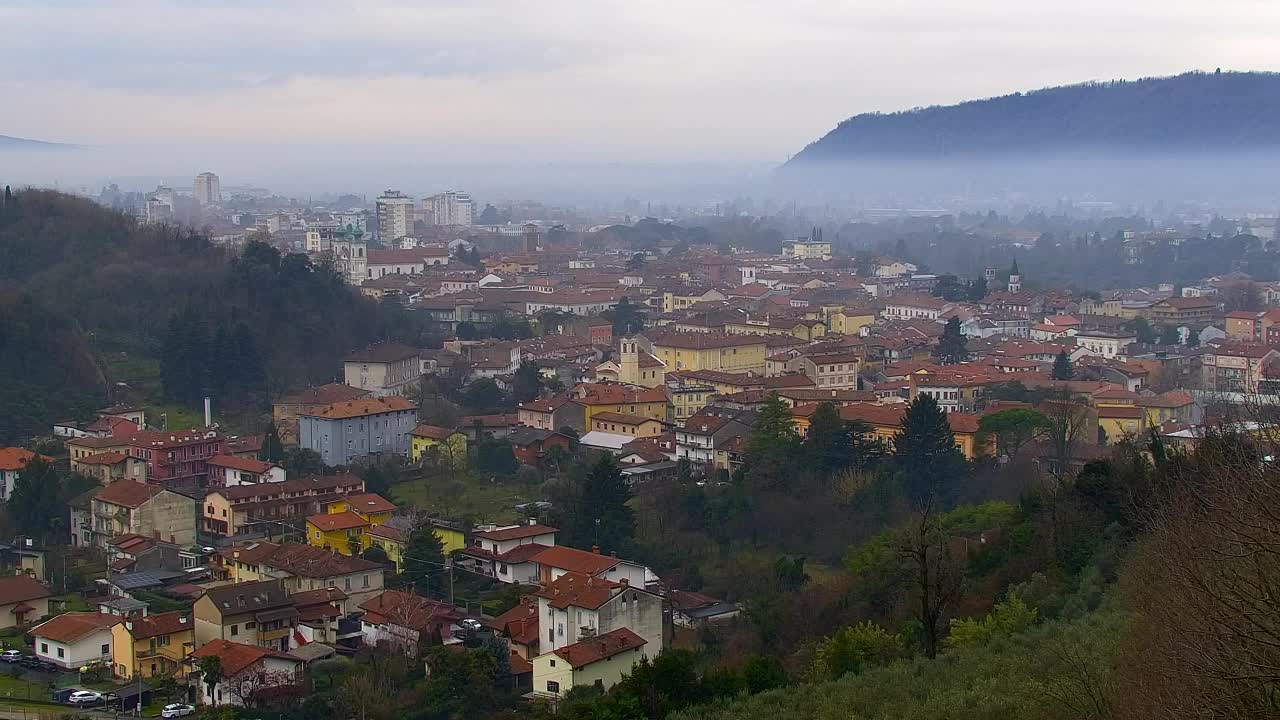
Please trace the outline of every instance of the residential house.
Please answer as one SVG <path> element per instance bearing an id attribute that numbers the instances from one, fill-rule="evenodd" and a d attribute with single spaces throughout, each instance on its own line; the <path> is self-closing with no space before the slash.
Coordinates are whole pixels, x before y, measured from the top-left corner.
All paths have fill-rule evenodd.
<path id="1" fill-rule="evenodd" d="M 559 697 L 578 686 L 594 686 L 606 690 L 621 681 L 645 655 L 644 649 L 645 639 L 624 627 L 607 634 L 584 640 L 538 656 L 533 661 L 533 682 L 535 695 Z"/>
<path id="2" fill-rule="evenodd" d="M 450 605 L 412 593 L 393 590 L 388 590 L 359 604 L 359 609 L 363 611 L 361 625 L 365 644 L 373 646 L 386 644 L 402 652 L 416 656 L 420 647 L 434 638 L 449 639 L 462 630 L 458 622 L 466 616 Z"/>
<path id="3" fill-rule="evenodd" d="M 659 654 L 663 646 L 663 601 L 661 597 L 644 589 L 643 585 L 634 586 L 624 577 L 616 581 L 577 572 L 568 572 L 542 587 L 537 593 L 541 631 L 540 652 L 545 653 L 562 648 L 588 638 L 606 634 L 625 627 L 646 640 L 646 653 Z"/>
<path id="4" fill-rule="evenodd" d="M 410 434 L 417 423 L 415 404 L 401 397 L 385 396 L 338 403 L 298 416 L 300 446 L 317 452 L 325 464 L 330 466 L 349 465 L 369 458 L 391 455 L 408 455 L 411 449 Z"/>
<path id="5" fill-rule="evenodd" d="M 191 571 L 192 576 L 203 573 L 206 564 L 205 558 L 197 548 L 184 546 L 133 533 L 127 533 L 108 540 L 106 547 L 109 568 L 112 573 L 127 573 L 157 570 L 180 570 Z"/>
<path id="6" fill-rule="evenodd" d="M 593 413 L 591 430 L 630 435 L 636 437 L 653 437 L 664 433 L 664 425 L 659 420 L 626 413 L 605 411 Z"/>
<path id="7" fill-rule="evenodd" d="M 298 443 L 298 414 L 313 413 L 329 405 L 361 399 L 371 395 L 373 391 L 338 383 L 331 383 L 325 385 L 308 388 L 300 393 L 284 397 L 273 404 L 273 420 L 282 441 L 287 444 Z"/>
<path id="8" fill-rule="evenodd" d="M 456 468 L 465 467 L 467 459 L 467 435 L 458 430 L 423 424 L 418 424 L 411 433 L 411 459 L 415 462 L 429 461 L 434 464 L 444 464 Z"/>
<path id="9" fill-rule="evenodd" d="M 226 641 L 251 645 L 286 652 L 290 646 L 290 638 L 299 618 L 293 601 L 289 598 L 283 578 L 252 582 L 243 582 L 209 588 L 193 605 L 195 645 L 199 648 L 216 641 Z"/>
<path id="10" fill-rule="evenodd" d="M 748 437 L 751 432 L 751 426 L 730 415 L 697 414 L 691 417 L 675 433 L 676 454 L 677 460 L 686 459 L 705 472 L 711 469 L 729 469 L 726 467 L 717 467 L 717 448 L 730 439 L 737 436 Z"/>
<path id="11" fill-rule="evenodd" d="M 858 389 L 859 381 L 859 371 L 863 356 L 858 352 L 844 352 L 842 353 L 816 354 L 801 357 L 799 367 L 802 373 L 812 381 L 815 386 L 821 389 Z"/>
<path id="12" fill-rule="evenodd" d="M 188 611 L 175 611 L 151 615 L 115 618 L 116 622 L 111 628 L 113 675 L 129 681 L 139 675 L 144 678 L 163 676 L 185 677 L 189 667 L 185 660 L 195 648 L 194 625 Z"/>
<path id="13" fill-rule="evenodd" d="M 49 615 L 49 601 L 52 595 L 46 587 L 30 576 L 22 574 L 0 578 L 0 629 L 19 627 Z"/>
<path id="14" fill-rule="evenodd" d="M 587 431 L 585 407 L 571 398 L 560 395 L 550 398 L 537 400 L 520 404 L 518 410 L 518 424 L 536 429 L 556 431 L 566 427 L 572 428 L 580 434 Z"/>
<path id="15" fill-rule="evenodd" d="M 198 689 L 198 700 L 200 705 L 212 705 L 255 706 L 258 694 L 268 694 L 278 699 L 284 691 L 291 690 L 300 696 L 305 662 L 283 651 L 220 639 L 204 643 L 188 657 L 192 665 L 192 685 Z M 198 667 L 201 660 L 211 656 L 218 656 L 223 679 L 212 687 L 201 679 Z"/>
<path id="16" fill-rule="evenodd" d="M 110 451 L 86 456 L 70 460 L 71 470 L 94 478 L 101 484 L 106 485 L 118 480 L 127 479 L 139 482 L 146 482 L 146 462 L 121 451 Z M 0 479 L 0 492 L 12 485 Z"/>
<path id="17" fill-rule="evenodd" d="M 371 345 L 364 349 L 352 353 L 344 359 L 344 381 L 346 385 L 368 392 L 376 396 L 397 395 L 409 395 L 416 392 L 421 376 L 421 363 L 418 349 L 395 343 L 387 342 Z M 354 398 L 337 402 L 350 402 Z M 300 410 L 299 415 L 307 414 Z"/>
<path id="18" fill-rule="evenodd" d="M 178 545 L 193 545 L 196 540 L 196 501 L 192 498 L 157 485 L 151 485 L 123 479 L 106 486 L 93 497 L 91 520 L 94 546 L 104 548 L 111 539 L 119 535 L 130 533 L 156 538 Z"/>
<path id="19" fill-rule="evenodd" d="M 339 623 L 348 616 L 348 595 L 336 587 L 324 587 L 313 590 L 294 592 L 289 595 L 299 613 L 299 623 L 296 631 L 295 642 L 306 643 L 336 643 L 346 631 Z M 294 648 L 295 653 L 300 648 Z"/>
<path id="20" fill-rule="evenodd" d="M 732 620 L 740 615 L 740 609 L 736 604 L 724 601 L 705 594 L 688 591 L 672 590 L 667 593 L 667 599 L 671 608 L 672 622 L 676 626 L 696 629 Z"/>
<path id="21" fill-rule="evenodd" d="M 112 635 L 111 628 L 118 620 L 117 616 L 96 612 L 68 612 L 53 618 L 31 629 L 36 658 L 67 670 L 73 670 L 88 666 L 93 667 L 109 665 L 112 661 Z"/>
<path id="22" fill-rule="evenodd" d="M 604 555 L 596 547 L 590 552 L 560 545 L 542 549 L 530 559 L 539 565 L 538 585 L 547 586 L 567 573 L 575 573 L 616 582 L 627 581 L 633 588 L 645 588 L 652 572 L 645 566 L 631 561 L 619 559 L 615 554 Z"/>
<path id="23" fill-rule="evenodd" d="M 539 607 L 538 598 L 534 596 L 522 596 L 516 606 L 501 615 L 485 621 L 488 626 L 507 639 L 514 654 L 528 661 L 539 654 L 540 641 L 539 624 Z"/>
<path id="24" fill-rule="evenodd" d="M 284 468 L 277 464 L 260 460 L 226 455 L 218 455 L 208 459 L 208 487 L 216 488 L 250 484 L 283 482 L 287 477 Z"/>
<path id="25" fill-rule="evenodd" d="M 1256 394 L 1264 390 L 1264 381 L 1271 379 L 1267 372 L 1280 358 L 1280 352 L 1268 345 L 1253 344 L 1227 343 L 1215 348 L 1207 348 L 1201 357 L 1202 379 L 1202 388 L 1210 391 Z"/>
<path id="26" fill-rule="evenodd" d="M 384 523 L 397 508 L 394 504 L 375 494 L 365 494 L 344 497 L 328 505 L 328 512 L 309 516 L 306 522 L 307 541 L 310 545 L 333 550 L 344 554 L 356 555 L 368 547 L 363 535 L 370 527 Z"/>
<path id="27" fill-rule="evenodd" d="M 207 460 L 222 453 L 225 437 L 213 428 L 195 428 L 181 431 L 140 431 L 128 434 L 123 438 L 128 446 L 128 454 L 145 462 L 147 482 L 160 483 L 181 479 L 190 479 L 196 484 L 203 484 L 208 476 Z"/>
<path id="28" fill-rule="evenodd" d="M 458 418 L 458 430 L 463 433 L 468 442 L 478 442 L 486 438 L 503 439 L 509 435 L 510 430 L 518 424 L 518 415 L 511 413 L 501 413 L 497 414 L 475 415 L 465 415 Z"/>
<path id="29" fill-rule="evenodd" d="M 666 387 L 644 388 L 636 388 L 610 383 L 583 383 L 574 387 L 570 392 L 572 398 L 584 407 L 585 416 L 584 421 L 588 430 L 592 427 L 594 415 L 600 412 L 616 412 L 650 418 L 664 422 L 668 420 L 670 405 Z"/>
<path id="30" fill-rule="evenodd" d="M 362 558 L 343 555 L 325 549 L 308 545 L 292 544 L 279 545 L 268 542 L 252 542 L 224 553 L 232 567 L 233 579 L 240 583 L 273 579 L 283 581 L 286 591 L 291 593 L 321 589 L 327 587 L 339 588 L 357 603 L 382 591 L 384 579 L 384 566 Z"/>
<path id="31" fill-rule="evenodd" d="M 1150 318 L 1154 322 L 1161 325 L 1176 325 L 1202 323 L 1210 322 L 1219 305 L 1214 299 L 1202 297 L 1170 297 L 1152 304 L 1149 309 Z"/>
<path id="32" fill-rule="evenodd" d="M 204 498 L 201 526 L 203 532 L 221 538 L 234 538 L 238 536 L 262 536 L 289 530 L 289 526 L 300 526 L 308 516 L 326 511 L 329 503 L 345 495 L 364 493 L 364 482 L 358 476 L 350 474 L 327 476 L 315 476 L 276 483 L 267 483 L 222 488 L 210 491 Z"/>
<path id="33" fill-rule="evenodd" d="M 954 304 L 948 301 L 931 296 L 909 293 L 896 294 L 885 301 L 885 307 L 881 314 L 884 319 L 889 320 L 925 319 L 937 321 L 943 313 L 952 308 Z"/>
<path id="34" fill-rule="evenodd" d="M 827 317 L 828 328 L 830 332 L 851 336 L 856 336 L 860 334 L 862 329 L 875 323 L 877 316 L 875 309 L 844 308 L 831 313 Z"/>
<path id="35" fill-rule="evenodd" d="M 906 410 L 906 403 L 890 405 L 866 404 L 859 403 L 841 406 L 838 410 L 841 417 L 847 421 L 863 421 L 871 428 L 870 436 L 881 441 L 890 449 L 901 427 L 902 418 Z M 994 453 L 993 439 L 987 438 L 981 442 L 978 437 L 978 416 L 957 412 L 947 412 L 947 418 L 958 448 L 968 460 L 980 456 Z"/>
<path id="36" fill-rule="evenodd" d="M 26 449 L 14 447 L 0 448 L 0 501 L 8 501 L 16 484 L 18 473 L 37 456 L 47 463 L 52 463 L 53 459 L 47 456 L 37 454 Z"/>
<path id="37" fill-rule="evenodd" d="M 1119 332 L 1100 330 L 1078 330 L 1075 336 L 1077 345 L 1094 354 L 1110 359 L 1122 354 L 1127 346 L 1137 341 L 1136 334 L 1125 332 Z"/>
<path id="38" fill-rule="evenodd" d="M 130 456 L 130 445 L 126 435 L 103 437 L 87 436 L 69 438 L 64 443 L 67 450 L 72 469 L 79 470 L 78 463 L 84 459 L 98 454 L 117 453 Z M 146 480 L 143 478 L 138 481 Z"/>
<path id="39" fill-rule="evenodd" d="M 532 558 L 541 551 L 555 546 L 558 529 L 534 523 L 497 527 L 473 532 L 470 544 L 461 550 L 461 568 L 491 577 L 503 582 L 521 584 L 538 584 L 541 570 Z"/>
<path id="40" fill-rule="evenodd" d="M 511 443 L 513 454 L 518 462 L 525 465 L 540 466 L 542 460 L 551 447 L 560 447 L 566 454 L 570 452 L 571 442 L 569 436 L 553 430 L 528 427 L 519 427 L 512 430 L 507 440 Z M 608 414 L 602 412 L 597 416 Z M 647 422 L 657 422 L 651 420 Z"/>

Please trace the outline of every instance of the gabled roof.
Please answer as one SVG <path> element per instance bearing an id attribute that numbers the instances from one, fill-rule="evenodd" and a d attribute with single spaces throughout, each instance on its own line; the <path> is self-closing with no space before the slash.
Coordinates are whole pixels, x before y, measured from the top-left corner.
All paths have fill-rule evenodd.
<path id="1" fill-rule="evenodd" d="M 76 462 L 83 465 L 114 465 L 119 463 L 125 461 L 128 456 L 124 453 L 116 451 L 111 451 L 80 458 Z"/>
<path id="2" fill-rule="evenodd" d="M 260 647 L 231 642 L 221 639 L 216 639 L 210 641 L 191 653 L 189 657 L 198 660 L 210 656 L 220 657 L 223 674 L 230 679 L 268 657 L 292 661 L 300 663 L 298 659 L 283 653 Z"/>
<path id="3" fill-rule="evenodd" d="M 30 576 L 24 574 L 5 577 L 0 577 L 0 607 L 43 598 L 51 597 L 52 593 L 43 585 Z"/>
<path id="4" fill-rule="evenodd" d="M 238 583 L 209 588 L 205 596 L 221 614 L 230 615 L 260 611 L 293 605 L 286 592 L 283 581 L 278 579 Z"/>
<path id="5" fill-rule="evenodd" d="M 182 611 L 170 612 L 150 615 L 143 617 L 136 617 L 131 620 L 132 628 L 130 632 L 135 640 L 145 639 L 162 635 L 170 635 L 193 629 L 193 623 L 188 614 Z M 114 616 L 117 621 L 124 621 L 122 617 Z"/>
<path id="6" fill-rule="evenodd" d="M 446 440 L 453 435 L 458 433 L 458 430 L 452 429 L 426 424 L 418 424 L 411 433 L 413 436 L 433 439 L 441 441 Z"/>
<path id="7" fill-rule="evenodd" d="M 500 542 L 534 537 L 558 532 L 558 528 L 539 524 L 531 524 L 527 525 L 519 525 L 512 527 L 472 533 L 474 538 Z"/>
<path id="8" fill-rule="evenodd" d="M 533 556 L 531 560 L 539 564 L 572 572 L 576 572 L 588 575 L 597 575 L 616 566 L 621 562 L 618 558 L 585 551 L 565 546 L 554 546 L 546 549 Z"/>
<path id="9" fill-rule="evenodd" d="M 568 572 L 535 593 L 540 597 L 547 599 L 551 607 L 558 609 L 573 607 L 595 610 L 601 607 L 610 600 L 623 585 L 609 580 L 575 572 Z"/>
<path id="10" fill-rule="evenodd" d="M 465 617 L 462 613 L 447 604 L 412 593 L 393 590 L 388 590 L 360 604 L 359 608 L 366 612 L 365 621 L 377 624 L 392 624 L 416 630 L 426 630 L 437 624 L 459 620 Z"/>
<path id="11" fill-rule="evenodd" d="M 340 513 L 318 514 L 309 516 L 306 521 L 324 532 L 352 529 L 369 525 L 368 521 L 353 512 L 345 511 Z"/>
<path id="12" fill-rule="evenodd" d="M 384 363 L 395 362 L 419 356 L 419 350 L 399 343 L 386 342 L 371 345 L 361 350 L 354 351 L 345 358 L 345 362 L 376 363 Z"/>
<path id="13" fill-rule="evenodd" d="M 417 406 L 406 398 L 392 395 L 372 398 L 364 398 L 332 404 L 301 415 L 329 419 L 344 419 L 367 416 L 385 413 L 414 410 Z"/>
<path id="14" fill-rule="evenodd" d="M 357 388 L 341 383 L 332 383 L 309 388 L 295 395 L 287 396 L 278 404 L 327 405 L 361 398 L 371 395 L 370 391 Z"/>
<path id="15" fill-rule="evenodd" d="M 575 668 L 580 668 L 621 653 L 640 648 L 647 642 L 634 632 L 624 627 L 596 637 L 586 639 L 558 649 L 553 652 Z"/>
<path id="16" fill-rule="evenodd" d="M 379 495 L 372 493 L 347 495 L 343 500 L 351 510 L 364 513 L 372 513 L 391 512 L 397 509 L 396 505 Z"/>
<path id="17" fill-rule="evenodd" d="M 276 464 L 255 459 L 223 454 L 214 456 L 207 461 L 209 465 L 229 468 L 246 472 L 261 474 L 270 470 Z"/>
<path id="18" fill-rule="evenodd" d="M 19 470 L 26 466 L 38 454 L 22 448 L 10 447 L 0 448 L 0 470 L 13 471 Z M 46 462 L 53 462 L 53 459 L 47 456 L 39 455 Z"/>
<path id="19" fill-rule="evenodd" d="M 145 484 L 129 479 L 120 479 L 107 486 L 95 496 L 96 500 L 133 509 L 140 507 L 148 501 L 165 490 L 163 486 Z"/>
<path id="20" fill-rule="evenodd" d="M 72 644 L 97 631 L 110 628 L 120 620 L 119 616 L 96 612 L 68 612 L 53 618 L 35 627 L 30 631 L 33 636 L 47 639 L 66 644 Z"/>

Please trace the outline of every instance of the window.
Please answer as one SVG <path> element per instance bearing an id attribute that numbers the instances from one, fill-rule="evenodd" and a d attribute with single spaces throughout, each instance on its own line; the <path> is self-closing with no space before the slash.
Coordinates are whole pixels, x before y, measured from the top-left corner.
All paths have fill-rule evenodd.
<path id="1" fill-rule="evenodd" d="M 352 578 L 348 577 L 344 579 L 344 590 L 348 591 L 352 590 L 351 579 Z"/>
<path id="2" fill-rule="evenodd" d="M 553 658 L 551 661 L 550 659 L 550 667 L 556 667 L 556 662 Z"/>
<path id="3" fill-rule="evenodd" d="M 554 681 L 547 681 L 547 692 L 558 694 L 559 692 L 559 683 Z"/>
<path id="4" fill-rule="evenodd" d="M 49 651 L 48 644 L 42 642 L 40 645 L 40 652 L 47 655 Z"/>
<path id="5" fill-rule="evenodd" d="M 565 635 L 564 628 L 564 623 L 557 623 L 557 634 L 562 637 Z"/>
<path id="6" fill-rule="evenodd" d="M 65 649 L 61 647 L 57 648 L 57 657 L 60 658 L 64 658 L 65 656 Z"/>
<path id="7" fill-rule="evenodd" d="M 110 644 L 102 644 L 100 647 L 100 655 L 108 655 L 111 653 Z"/>
<path id="8" fill-rule="evenodd" d="M 363 588 L 370 588 L 370 578 L 367 574 L 362 577 L 362 584 Z"/>
<path id="9" fill-rule="evenodd" d="M 160 635 L 156 640 L 156 644 L 160 646 L 165 646 L 169 644 L 170 639 L 170 635 Z"/>
<path id="10" fill-rule="evenodd" d="M 248 629 L 252 629 L 256 627 L 256 622 L 254 621 L 250 621 L 245 623 L 245 628 Z"/>
<path id="11" fill-rule="evenodd" d="M 238 635 L 239 628 L 238 624 L 233 624 L 230 628 L 230 635 L 234 637 Z"/>

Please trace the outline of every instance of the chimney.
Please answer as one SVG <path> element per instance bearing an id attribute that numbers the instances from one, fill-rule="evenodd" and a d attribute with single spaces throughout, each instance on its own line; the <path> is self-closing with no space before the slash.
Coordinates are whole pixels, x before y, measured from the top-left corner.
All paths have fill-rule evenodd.
<path id="1" fill-rule="evenodd" d="M 609 553 L 611 557 L 616 558 L 617 556 L 617 550 L 613 550 Z"/>
<path id="2" fill-rule="evenodd" d="M 629 587 L 629 578 L 624 578 L 619 579 L 619 582 L 624 588 Z"/>
<path id="3" fill-rule="evenodd" d="M 599 546 L 597 545 L 593 545 L 592 548 L 592 553 L 599 555 L 601 551 Z"/>
<path id="4" fill-rule="evenodd" d="M 207 428 L 212 425 L 211 412 L 211 397 L 207 396 L 204 399 L 204 426 Z"/>

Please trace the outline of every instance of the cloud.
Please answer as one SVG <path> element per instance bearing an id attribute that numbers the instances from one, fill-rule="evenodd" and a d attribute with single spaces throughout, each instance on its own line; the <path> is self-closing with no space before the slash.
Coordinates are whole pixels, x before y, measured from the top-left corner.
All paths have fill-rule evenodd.
<path id="1" fill-rule="evenodd" d="M 0 133 L 86 143 L 399 143 L 461 158 L 517 153 L 535 160 L 779 160 L 856 112 L 897 109 L 1085 80 L 1173 73 L 1194 68 L 1268 69 L 1280 59 L 1266 30 L 1280 19 L 1280 4 L 1242 0 L 1025 1 L 977 0 L 970 2 L 831 0 L 647 0 L 641 3 L 612 0 L 441 0 L 353 2 L 142 0 L 118 8 L 102 2 L 0 2 L 0 64 L 9 70 L 0 78 Z"/>

